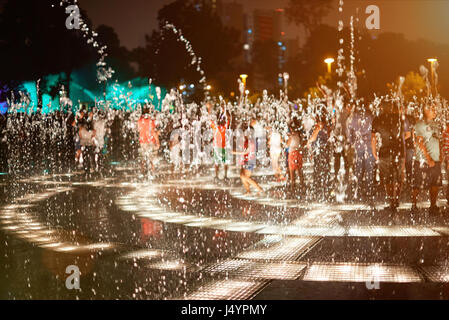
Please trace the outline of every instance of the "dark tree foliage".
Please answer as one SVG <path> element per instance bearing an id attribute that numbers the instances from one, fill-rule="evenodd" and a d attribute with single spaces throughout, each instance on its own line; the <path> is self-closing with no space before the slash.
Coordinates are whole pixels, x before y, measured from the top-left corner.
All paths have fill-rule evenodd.
<path id="1" fill-rule="evenodd" d="M 70 87 L 71 75 L 74 70 L 82 70 L 86 76 L 83 80 L 83 85 L 90 88 L 97 86 L 96 75 L 96 64 L 99 56 L 95 49 L 89 44 L 81 31 L 74 29 L 70 30 L 66 28 L 66 20 L 68 16 L 65 12 L 65 8 L 56 0 L 5 0 L 0 15 L 0 51 L 2 52 L 0 80 L 3 94 L 0 99 L 4 101 L 9 91 L 18 89 L 19 84 L 25 81 L 34 81 L 41 79 L 41 93 L 48 93 L 53 96 L 58 93 L 59 85 L 49 87 L 43 78 L 50 74 L 64 74 L 60 79 L 60 83 L 65 85 L 67 92 Z M 108 45 L 106 62 L 116 71 L 115 76 L 120 80 L 130 79 L 136 75 L 130 64 L 130 52 L 125 48 L 121 46 L 119 38 L 113 28 L 101 24 L 96 30 L 98 34 L 97 41 L 102 45 Z M 83 21 L 91 28 L 92 24 L 85 11 L 80 10 Z"/>
<path id="2" fill-rule="evenodd" d="M 303 27 L 308 34 L 314 30 L 321 22 L 323 18 L 327 15 L 332 7 L 332 0 L 289 0 L 288 4 L 286 8 L 286 14 L 289 21 L 293 22 L 297 25 Z"/>
<path id="3" fill-rule="evenodd" d="M 292 88 L 291 93 L 296 95 L 302 97 L 304 92 L 310 87 L 314 86 L 316 81 L 320 75 L 324 76 L 326 72 L 326 66 L 324 63 L 324 59 L 328 57 L 332 57 L 336 58 L 337 52 L 339 48 L 338 41 L 338 33 L 336 29 L 325 25 L 319 25 L 312 33 L 296 58 L 288 62 L 287 69 L 292 79 L 289 83 L 295 88 Z M 346 46 L 344 51 L 348 53 Z M 335 68 L 335 63 L 333 67 Z"/>
<path id="4" fill-rule="evenodd" d="M 376 93 L 380 95 L 388 93 L 387 83 L 393 82 L 400 76 L 404 76 L 411 71 L 419 72 L 419 68 L 422 64 L 429 69 L 430 67 L 426 59 L 437 55 L 440 65 L 438 71 L 440 87 L 440 93 L 447 96 L 449 92 L 449 87 L 445 84 L 449 82 L 449 45 L 438 44 L 423 40 L 408 40 L 402 34 L 388 33 L 383 33 L 375 37 L 364 31 L 359 31 L 360 38 L 356 37 L 355 67 L 359 82 L 358 91 L 361 96 Z M 320 24 L 312 33 L 296 58 L 291 60 L 287 65 L 286 69 L 291 76 L 290 84 L 294 87 L 291 93 L 295 96 L 302 96 L 307 89 L 314 86 L 319 76 L 323 76 L 327 73 L 324 59 L 328 57 L 337 58 L 337 52 L 340 47 L 338 41 L 341 36 L 344 40 L 345 64 L 349 70 L 350 32 L 346 28 L 340 35 L 336 28 Z M 335 61 L 332 67 L 334 76 L 333 83 L 337 82 L 335 71 L 337 66 Z M 341 80 L 346 80 L 345 75 Z"/>
<path id="5" fill-rule="evenodd" d="M 222 88 L 227 87 L 227 83 L 218 77 L 221 73 L 230 69 L 230 61 L 241 52 L 242 45 L 239 41 L 239 35 L 238 31 L 224 27 L 218 15 L 210 5 L 208 1 L 193 1 L 177 0 L 172 3 L 163 7 L 159 12 L 158 18 L 160 29 L 153 32 L 151 36 L 146 37 L 147 41 L 146 47 L 134 50 L 134 58 L 139 63 L 141 76 L 156 78 L 157 82 L 169 87 L 179 86 L 179 82 L 182 78 L 187 82 L 197 82 L 201 77 L 194 66 L 190 66 L 192 59 L 187 52 L 184 43 L 177 40 L 177 36 L 171 31 L 162 29 L 166 22 L 170 23 L 181 29 L 183 34 L 190 42 L 197 56 L 202 58 L 202 66 L 207 78 Z"/>
<path id="6" fill-rule="evenodd" d="M 106 59 L 107 64 L 115 71 L 114 78 L 120 81 L 125 81 L 134 78 L 135 72 L 131 66 L 130 63 L 132 56 L 130 51 L 126 47 L 122 46 L 119 38 L 117 34 L 113 28 L 105 25 L 101 25 L 96 28 L 96 32 L 98 33 L 98 38 L 99 42 L 108 46 L 107 50 L 108 56 Z"/>
<path id="7" fill-rule="evenodd" d="M 272 90 L 277 84 L 278 75 L 280 71 L 279 68 L 279 47 L 276 41 L 272 40 L 267 40 L 265 41 L 257 41 L 254 43 L 253 62 L 254 71 L 255 71 L 263 77 L 263 81 L 267 84 L 264 86 L 268 89 Z"/>
<path id="8" fill-rule="evenodd" d="M 89 62 L 94 62 L 95 52 L 88 46 L 80 31 L 67 29 L 65 24 L 67 17 L 64 7 L 59 7 L 59 1 L 45 0 L 9 0 L 4 5 L 0 18 L 0 51 L 2 52 L 0 80 L 11 81 L 36 80 L 46 75 L 64 72 L 69 74 L 75 69 Z M 82 12 L 83 19 L 89 24 L 86 13 Z"/>

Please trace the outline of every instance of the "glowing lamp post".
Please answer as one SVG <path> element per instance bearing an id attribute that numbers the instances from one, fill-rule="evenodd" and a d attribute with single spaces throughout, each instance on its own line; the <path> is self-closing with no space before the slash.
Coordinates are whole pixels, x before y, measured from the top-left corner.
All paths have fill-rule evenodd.
<path id="1" fill-rule="evenodd" d="M 433 90 L 435 93 L 436 95 L 436 91 L 435 74 L 435 62 L 436 64 L 438 60 L 435 58 L 430 58 L 426 60 L 431 64 L 431 74 L 432 86 Z"/>
<path id="2" fill-rule="evenodd" d="M 332 71 L 332 62 L 333 64 L 335 60 L 332 58 L 328 58 L 323 61 L 327 64 L 328 73 L 330 74 Z"/>
<path id="3" fill-rule="evenodd" d="M 288 83 L 290 76 L 287 72 L 282 73 L 284 74 L 279 74 L 279 78 L 284 80 L 284 91 L 287 96 L 288 92 Z"/>
<path id="4" fill-rule="evenodd" d="M 243 83 L 246 89 L 246 83 L 248 76 L 247 74 L 241 74 L 240 77 L 241 78 Z"/>

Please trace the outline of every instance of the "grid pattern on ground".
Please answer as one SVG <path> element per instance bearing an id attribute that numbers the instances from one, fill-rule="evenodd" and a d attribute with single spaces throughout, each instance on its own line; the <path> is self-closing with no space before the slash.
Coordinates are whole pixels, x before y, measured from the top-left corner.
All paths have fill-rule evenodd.
<path id="1" fill-rule="evenodd" d="M 265 239 L 259 242 L 252 247 L 244 251 L 237 256 L 237 258 L 246 259 L 267 260 L 271 260 L 294 261 L 304 252 L 320 239 L 317 237 L 288 237 L 284 238 L 277 236 L 267 236 Z M 273 241 L 278 238 L 277 242 Z"/>
<path id="2" fill-rule="evenodd" d="M 417 271 L 410 267 L 401 265 L 371 264 L 339 263 L 313 264 L 308 267 L 304 275 L 303 280 L 308 281 L 324 281 L 347 282 L 371 282 L 375 281 L 380 282 L 405 283 L 420 282 L 423 280 L 422 279 Z"/>
<path id="3" fill-rule="evenodd" d="M 426 277 L 432 282 L 437 282 L 448 283 L 449 281 L 449 266 L 425 266 L 427 267 L 422 267 L 423 272 Z"/>
<path id="4" fill-rule="evenodd" d="M 449 236 L 449 227 L 432 227 L 432 231 L 433 230 L 447 236 Z"/>
<path id="5" fill-rule="evenodd" d="M 414 226 L 416 227 L 398 226 L 356 226 L 348 228 L 348 236 L 361 237 L 417 237 L 436 236 L 440 236 L 440 234 L 427 227 L 422 227 Z"/>
<path id="6" fill-rule="evenodd" d="M 345 228 L 341 227 L 311 227 L 289 226 L 269 226 L 259 230 L 255 233 L 264 234 L 279 234 L 287 236 L 324 237 L 341 236 L 345 236 Z"/>
<path id="7" fill-rule="evenodd" d="M 254 297 L 260 289 L 261 289 L 266 285 L 267 281 L 245 280 L 236 280 L 230 279 L 228 280 L 221 280 L 213 281 L 201 287 L 193 293 L 185 298 L 187 300 L 248 300 Z"/>
<path id="8" fill-rule="evenodd" d="M 305 269 L 306 265 L 301 263 L 287 262 L 265 262 L 236 259 L 231 259 L 204 269 L 206 272 L 213 273 L 225 273 L 240 278 L 264 279 L 271 280 L 297 280 L 300 276 L 302 271 Z"/>

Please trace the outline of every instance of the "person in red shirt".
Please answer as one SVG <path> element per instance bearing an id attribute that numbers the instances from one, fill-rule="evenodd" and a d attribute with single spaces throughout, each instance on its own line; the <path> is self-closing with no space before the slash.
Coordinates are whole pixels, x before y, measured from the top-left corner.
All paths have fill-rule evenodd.
<path id="1" fill-rule="evenodd" d="M 300 179 L 300 186 L 301 190 L 304 190 L 303 160 L 303 144 L 304 140 L 301 136 L 302 134 L 299 121 L 295 118 L 289 125 L 289 137 L 287 142 L 287 146 L 289 151 L 288 156 L 288 166 L 290 178 L 291 186 L 291 191 L 294 192 L 296 191 L 296 173 Z"/>
<path id="2" fill-rule="evenodd" d="M 160 147 L 159 137 L 159 133 L 156 127 L 155 120 L 151 118 L 148 108 L 144 108 L 143 113 L 141 117 L 138 121 L 139 141 L 140 145 L 141 167 L 142 174 L 146 174 L 148 165 L 151 165 L 151 169 L 154 173 L 154 165 L 153 161 Z"/>
<path id="3" fill-rule="evenodd" d="M 241 166 L 240 177 L 246 191 L 246 195 L 249 195 L 251 192 L 250 187 L 252 186 L 258 190 L 258 196 L 262 195 L 264 192 L 263 188 L 251 177 L 254 170 L 256 166 L 256 143 L 254 138 L 250 138 L 248 132 L 248 128 L 254 132 L 254 128 L 250 125 L 251 126 L 244 126 L 245 132 L 244 143 L 242 152 L 233 152 L 233 154 L 243 156 L 238 160 Z"/>
<path id="4" fill-rule="evenodd" d="M 449 178 L 449 121 L 446 125 L 446 128 L 443 133 L 442 148 L 444 158 L 446 162 L 446 177 Z M 446 192 L 446 198 L 449 205 L 449 187 L 448 185 Z"/>

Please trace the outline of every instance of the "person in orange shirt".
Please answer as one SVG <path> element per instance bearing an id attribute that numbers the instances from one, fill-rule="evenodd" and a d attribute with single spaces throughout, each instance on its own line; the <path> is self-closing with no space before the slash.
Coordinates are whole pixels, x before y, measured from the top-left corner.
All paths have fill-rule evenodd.
<path id="1" fill-rule="evenodd" d="M 443 157 L 445 159 L 446 163 L 446 177 L 449 178 L 449 121 L 447 124 L 446 122 L 446 127 L 443 133 L 442 145 Z M 449 205 L 449 185 L 446 190 L 446 196 L 447 202 Z"/>
<path id="2" fill-rule="evenodd" d="M 138 120 L 139 140 L 140 145 L 141 167 L 142 174 L 146 174 L 148 165 L 151 165 L 152 172 L 154 172 L 154 165 L 153 161 L 156 156 L 158 151 L 160 147 L 159 134 L 156 127 L 155 120 L 151 118 L 148 108 L 144 108 L 141 118 Z"/>

